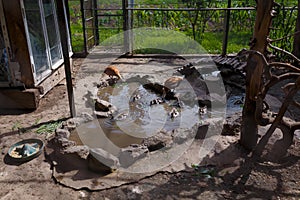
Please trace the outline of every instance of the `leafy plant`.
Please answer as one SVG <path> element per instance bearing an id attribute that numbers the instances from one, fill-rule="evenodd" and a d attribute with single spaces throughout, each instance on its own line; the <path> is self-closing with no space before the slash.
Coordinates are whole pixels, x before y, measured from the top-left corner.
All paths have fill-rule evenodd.
<path id="1" fill-rule="evenodd" d="M 52 133 L 55 132 L 56 129 L 60 126 L 62 122 L 54 122 L 50 123 L 44 124 L 37 128 L 37 130 L 35 132 L 38 134 Z"/>
<path id="2" fill-rule="evenodd" d="M 20 121 L 17 120 L 12 127 L 12 131 L 20 130 L 24 129 L 23 128 L 21 124 Z"/>

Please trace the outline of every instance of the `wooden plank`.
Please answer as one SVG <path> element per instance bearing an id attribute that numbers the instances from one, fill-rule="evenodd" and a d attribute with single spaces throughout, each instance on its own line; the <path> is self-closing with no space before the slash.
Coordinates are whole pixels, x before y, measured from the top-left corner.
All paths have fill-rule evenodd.
<path id="1" fill-rule="evenodd" d="M 37 89 L 28 89 L 24 90 L 16 89 L 1 89 L 0 92 L 0 109 L 35 109 L 38 107 L 40 96 L 39 90 Z"/>
<path id="2" fill-rule="evenodd" d="M 64 65 L 63 65 L 57 69 L 56 70 L 52 72 L 52 74 L 40 83 L 37 87 L 40 91 L 40 93 L 41 97 L 48 93 L 49 91 L 65 78 L 65 74 Z"/>

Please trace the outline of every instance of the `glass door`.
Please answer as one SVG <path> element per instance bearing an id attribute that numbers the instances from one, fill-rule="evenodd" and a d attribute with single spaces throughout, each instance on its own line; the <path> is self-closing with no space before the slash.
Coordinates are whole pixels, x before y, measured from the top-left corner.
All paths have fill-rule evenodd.
<path id="1" fill-rule="evenodd" d="M 50 52 L 50 59 L 52 67 L 53 68 L 57 68 L 59 64 L 63 64 L 62 63 L 58 61 L 62 61 L 62 51 L 60 42 L 59 38 L 59 34 L 57 25 L 57 21 L 56 19 L 54 6 L 52 0 L 42 0 L 43 4 L 46 29 L 47 30 L 48 40 Z"/>

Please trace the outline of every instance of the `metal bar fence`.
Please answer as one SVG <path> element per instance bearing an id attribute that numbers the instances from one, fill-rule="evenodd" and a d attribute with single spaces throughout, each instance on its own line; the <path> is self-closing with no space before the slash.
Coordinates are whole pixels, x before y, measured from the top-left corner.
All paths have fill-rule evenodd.
<path id="1" fill-rule="evenodd" d="M 235 46 L 246 48 L 252 36 L 252 31 L 255 19 L 255 7 L 248 6 L 244 7 L 235 7 L 231 6 L 231 0 L 228 0 L 228 7 L 216 8 L 186 8 L 166 7 L 166 5 L 161 5 L 156 7 L 150 6 L 145 6 L 134 4 L 132 0 L 128 3 L 129 0 L 122 0 L 122 4 L 111 8 L 103 7 L 99 1 L 95 0 L 94 7 L 93 26 L 87 28 L 83 25 L 83 31 L 85 32 L 90 29 L 94 29 L 94 45 L 101 44 L 107 38 L 123 31 L 141 27 L 160 27 L 184 32 L 188 36 L 193 37 L 206 48 L 207 42 L 211 42 L 210 46 L 214 46 L 212 50 L 209 49 L 209 53 L 227 55 L 227 48 L 230 47 L 230 52 L 231 54 Z M 194 33 L 191 30 L 191 25 L 187 15 L 194 12 L 199 12 L 200 18 L 199 23 L 198 32 Z M 125 46 L 125 52 L 133 48 L 128 42 Z M 132 41 L 131 34 L 123 36 L 128 37 L 123 41 Z M 284 10 L 292 10 L 296 7 L 285 7 Z M 91 37 L 84 34 L 84 41 Z M 82 13 L 86 12 L 86 8 L 83 8 Z M 83 21 L 86 21 L 83 16 Z M 213 39 L 208 38 L 213 36 Z M 207 21 L 202 22 L 203 19 Z M 205 19 L 208 15 L 208 19 Z"/>

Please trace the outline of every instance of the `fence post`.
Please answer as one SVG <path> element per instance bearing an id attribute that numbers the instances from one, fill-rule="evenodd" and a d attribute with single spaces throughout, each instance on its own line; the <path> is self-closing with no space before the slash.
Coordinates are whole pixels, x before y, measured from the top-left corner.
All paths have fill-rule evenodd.
<path id="1" fill-rule="evenodd" d="M 94 18 L 95 34 L 95 45 L 99 45 L 99 29 L 98 14 L 98 9 L 97 11 L 98 7 L 97 4 L 97 0 L 94 0 L 93 4 L 94 8 Z"/>
<path id="2" fill-rule="evenodd" d="M 129 39 L 128 28 L 129 30 L 128 23 L 128 0 L 122 0 L 122 4 L 123 16 L 123 23 L 124 39 L 124 51 L 126 55 L 129 51 Z"/>
<path id="3" fill-rule="evenodd" d="M 83 32 L 84 46 L 84 51 L 85 55 L 88 53 L 87 44 L 86 26 L 86 21 L 84 6 L 84 0 L 80 0 L 81 15 L 82 19 L 82 28 Z"/>
<path id="4" fill-rule="evenodd" d="M 228 7 L 227 5 L 228 11 L 227 9 L 225 17 L 224 30 L 224 35 L 223 39 L 222 52 L 222 56 L 225 56 L 227 53 L 228 37 L 229 30 L 230 16 L 231 0 L 228 0 Z"/>
<path id="5" fill-rule="evenodd" d="M 133 50 L 133 30 L 132 32 L 133 26 L 133 15 L 134 17 L 133 12 L 135 11 L 131 10 L 130 9 L 128 14 L 129 16 L 129 22 L 128 20 L 129 26 L 128 24 L 129 31 L 128 29 L 129 33 L 129 53 L 131 54 Z M 132 9 L 134 8 L 134 0 L 128 0 L 130 1 L 129 8 L 133 8 Z"/>

